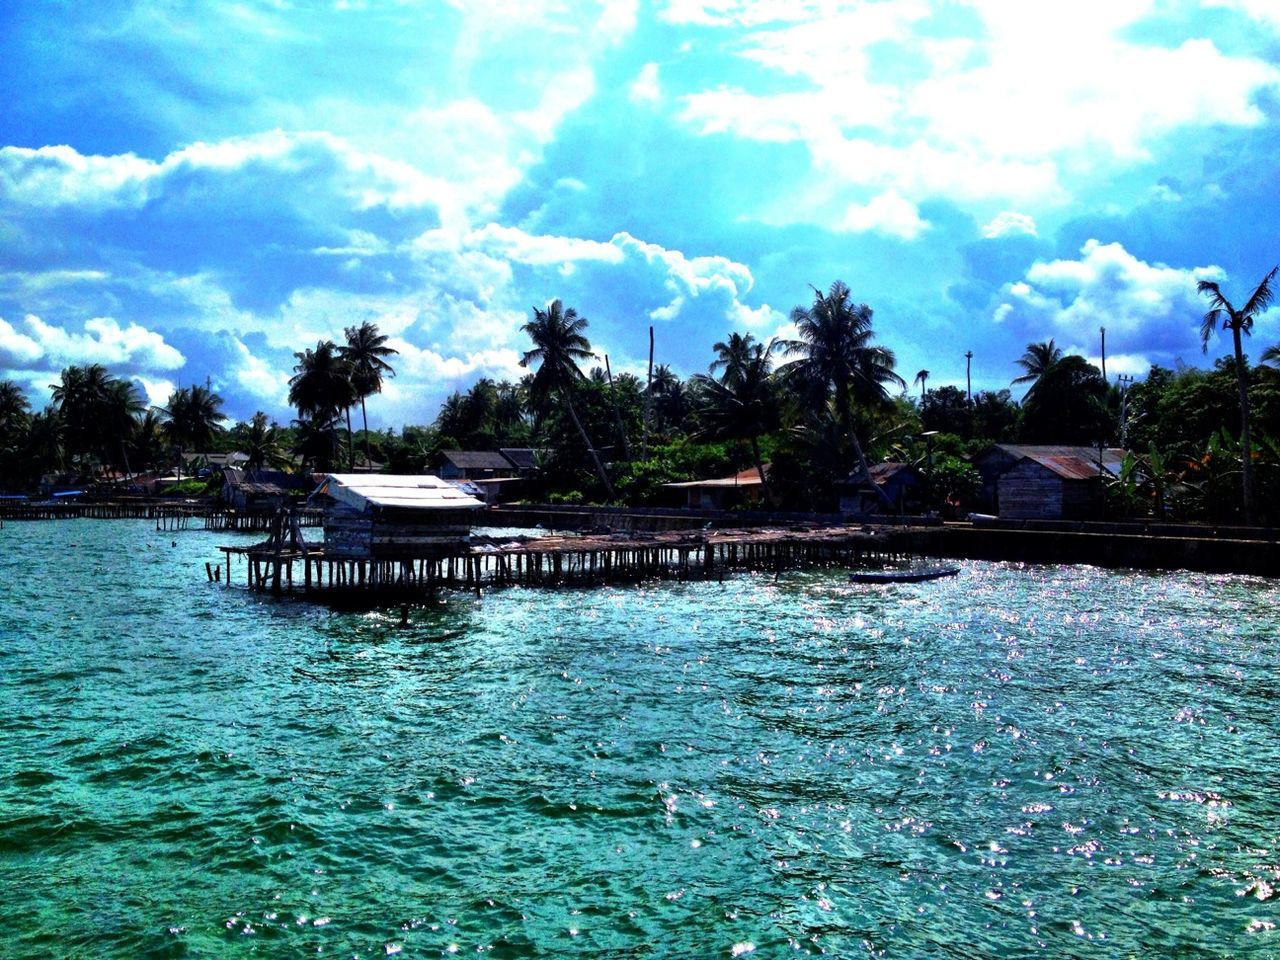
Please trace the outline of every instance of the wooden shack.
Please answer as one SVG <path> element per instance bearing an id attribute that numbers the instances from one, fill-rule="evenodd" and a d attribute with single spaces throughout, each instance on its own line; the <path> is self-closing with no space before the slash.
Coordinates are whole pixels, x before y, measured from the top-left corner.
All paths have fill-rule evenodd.
<path id="1" fill-rule="evenodd" d="M 754 466 L 727 477 L 692 481 L 664 483 L 663 488 L 683 499 L 685 508 L 701 510 L 726 510 L 738 507 L 754 507 L 763 500 L 764 485 L 759 472 Z M 769 474 L 770 464 L 763 464 L 765 475 Z"/>
<path id="2" fill-rule="evenodd" d="M 972 461 L 983 479 L 982 509 L 1008 519 L 1069 520 L 1101 519 L 1104 501 L 1103 478 L 1117 472 L 1124 453 L 1123 449 L 1054 445 L 1020 445 L 998 444 Z"/>
<path id="3" fill-rule="evenodd" d="M 430 559 L 466 552 L 474 512 L 483 506 L 482 502 L 435 476 L 367 474 L 333 474 L 326 476 L 310 498 L 312 503 L 323 507 L 324 553 L 326 557 L 360 560 L 397 560 Z"/>

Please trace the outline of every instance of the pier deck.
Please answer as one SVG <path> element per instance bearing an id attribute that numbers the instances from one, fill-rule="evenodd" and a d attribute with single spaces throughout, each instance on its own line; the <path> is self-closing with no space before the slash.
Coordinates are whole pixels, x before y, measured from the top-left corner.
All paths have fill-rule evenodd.
<path id="1" fill-rule="evenodd" d="M 356 560 L 326 555 L 323 546 L 303 547 L 282 540 L 250 546 L 222 546 L 226 583 L 233 581 L 232 557 L 246 558 L 245 583 L 250 589 L 280 593 L 299 590 L 309 594 L 339 594 L 396 595 L 397 599 L 428 596 L 440 589 L 478 590 L 485 586 L 582 586 L 656 579 L 714 579 L 733 569 L 780 570 L 803 566 L 852 565 L 866 559 L 894 559 L 911 551 L 910 527 L 887 531 L 858 526 L 819 527 L 799 526 L 786 529 L 734 529 L 648 533 L 610 533 L 536 538 L 480 539 L 463 552 L 433 557 L 392 557 Z M 223 581 L 222 569 L 205 565 L 210 581 Z"/>

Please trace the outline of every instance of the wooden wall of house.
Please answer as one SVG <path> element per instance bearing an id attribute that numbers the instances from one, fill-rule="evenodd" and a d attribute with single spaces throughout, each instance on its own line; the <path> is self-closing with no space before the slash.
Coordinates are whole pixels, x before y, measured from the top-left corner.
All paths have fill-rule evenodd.
<path id="1" fill-rule="evenodd" d="M 1063 479 L 1056 474 L 1032 460 L 1024 459 L 1001 476 L 998 481 L 999 517 L 1014 519 L 1061 519 L 1063 507 Z"/>
<path id="2" fill-rule="evenodd" d="M 467 546 L 473 512 L 466 510 L 400 510 L 375 513 L 361 513 L 347 507 L 331 507 L 325 512 L 324 525 L 325 554 L 329 556 L 353 559 L 404 559 L 431 558 L 464 551 Z"/>

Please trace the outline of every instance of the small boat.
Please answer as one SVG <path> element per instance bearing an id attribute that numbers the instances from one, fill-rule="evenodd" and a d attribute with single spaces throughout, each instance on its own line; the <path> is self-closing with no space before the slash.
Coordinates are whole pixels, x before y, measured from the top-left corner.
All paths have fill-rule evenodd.
<path id="1" fill-rule="evenodd" d="M 850 583 L 910 583 L 927 581 L 958 575 L 960 567 L 939 566 L 926 568 L 870 571 L 856 571 L 849 574 Z"/>

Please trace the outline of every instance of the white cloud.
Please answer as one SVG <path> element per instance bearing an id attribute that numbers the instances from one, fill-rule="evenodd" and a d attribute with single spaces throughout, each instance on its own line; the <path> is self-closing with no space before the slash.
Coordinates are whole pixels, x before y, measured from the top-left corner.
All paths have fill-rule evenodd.
<path id="1" fill-rule="evenodd" d="M 1006 285 L 993 319 L 999 323 L 1016 323 L 1035 340 L 1055 337 L 1067 344 L 1097 344 L 1101 327 L 1106 327 L 1108 343 L 1120 354 L 1142 348 L 1144 353 L 1165 362 L 1182 354 L 1199 353 L 1199 320 L 1207 306 L 1195 289 L 1198 279 L 1220 279 L 1223 271 L 1213 266 L 1181 268 L 1140 260 L 1117 243 L 1104 244 L 1091 239 L 1082 247 L 1080 259 L 1034 263 L 1023 280 Z"/>
<path id="2" fill-rule="evenodd" d="M 1265 119 L 1255 100 L 1260 91 L 1280 87 L 1280 68 L 1264 60 L 1225 54 L 1210 40 L 1193 36 L 1176 46 L 1145 45 L 1131 38 L 1131 29 L 1155 10 L 1151 0 L 1094 0 L 1074 5 L 1030 4 L 1008 0 L 910 0 L 900 3 L 863 3 L 851 7 L 822 3 L 773 4 L 766 11 L 751 4 L 672 2 L 663 14 L 670 20 L 746 30 L 737 45 L 741 58 L 765 71 L 750 82 L 695 91 L 683 99 L 682 120 L 703 135 L 727 134 L 760 141 L 805 144 L 830 197 L 850 186 L 895 192 L 915 204 L 936 195 L 964 202 L 985 199 L 1061 205 L 1081 177 L 1144 162 L 1159 139 L 1185 128 L 1257 126 Z M 981 21 L 981 30 L 956 29 L 943 35 L 916 26 L 944 8 L 969 8 Z M 814 198 L 794 208 L 794 220 L 809 217 L 825 205 Z M 791 78 L 783 92 L 766 93 L 779 75 Z M 883 69 L 885 61 L 909 65 L 903 73 Z"/>
<path id="3" fill-rule="evenodd" d="M 629 89 L 629 95 L 631 100 L 636 103 L 652 103 L 661 100 L 661 89 L 659 79 L 659 69 L 657 63 L 650 62 L 644 65 Z"/>
<path id="4" fill-rule="evenodd" d="M 904 240 L 914 239 L 929 226 L 927 222 L 922 219 L 915 204 L 905 199 L 893 189 L 873 198 L 867 204 L 851 204 L 847 209 L 844 217 L 840 224 L 840 229 L 855 232 L 875 231 Z"/>
<path id="5" fill-rule="evenodd" d="M 148 370 L 172 370 L 180 368 L 185 362 L 184 355 L 165 342 L 163 335 L 134 323 L 122 328 L 115 319 L 107 317 L 92 318 L 84 322 L 84 332 L 80 334 L 47 323 L 37 316 L 29 315 L 23 321 L 42 350 L 42 358 L 56 366 L 97 363 L 109 366 L 131 366 Z"/>
<path id="6" fill-rule="evenodd" d="M 24 367 L 40 359 L 44 354 L 44 350 L 37 341 L 15 329 L 10 323 L 0 317 L 0 366 L 11 367 Z"/>
<path id="7" fill-rule="evenodd" d="M 1035 221 L 1032 217 L 1026 214 L 1013 211 L 1003 211 L 998 214 L 982 228 L 982 233 L 985 238 L 992 239 L 1011 234 L 1023 234 L 1037 237 L 1037 229 Z"/>

